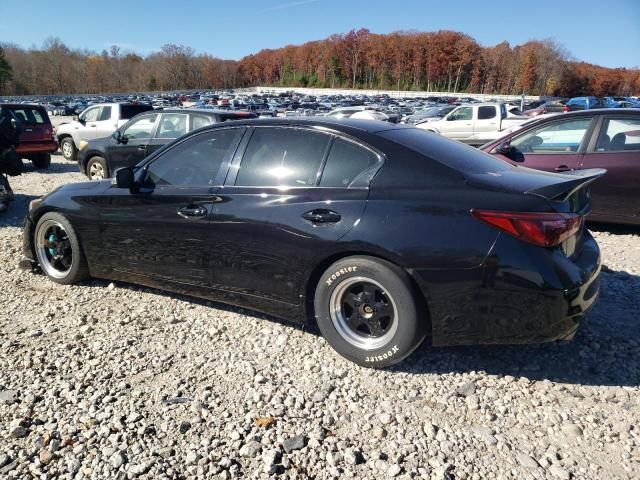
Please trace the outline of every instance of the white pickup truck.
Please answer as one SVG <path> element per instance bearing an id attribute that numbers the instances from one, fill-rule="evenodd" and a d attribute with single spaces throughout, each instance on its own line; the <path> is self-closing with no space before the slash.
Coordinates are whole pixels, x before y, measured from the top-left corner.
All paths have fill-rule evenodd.
<path id="1" fill-rule="evenodd" d="M 497 103 L 477 103 L 479 104 L 462 105 L 457 107 L 441 119 L 436 121 L 432 121 L 417 125 L 417 128 L 422 128 L 471 145 L 481 145 L 502 135 L 505 131 L 531 118 L 525 116 L 521 118 L 514 116 L 509 116 L 505 104 Z"/>
<path id="2" fill-rule="evenodd" d="M 78 117 L 74 116 L 73 121 L 59 125 L 56 129 L 56 135 L 64 158 L 68 160 L 76 160 L 78 151 L 81 147 L 81 142 L 110 136 L 113 132 L 137 114 L 154 109 L 151 105 L 127 103 L 106 103 L 93 105 L 84 110 Z"/>

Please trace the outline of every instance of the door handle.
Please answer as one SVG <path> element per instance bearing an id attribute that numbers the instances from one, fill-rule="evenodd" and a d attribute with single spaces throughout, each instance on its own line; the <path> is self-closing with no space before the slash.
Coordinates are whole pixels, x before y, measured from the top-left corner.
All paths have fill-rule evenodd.
<path id="1" fill-rule="evenodd" d="M 315 224 L 326 223 L 335 223 L 341 221 L 341 215 L 331 210 L 325 209 L 315 209 L 310 211 L 303 214 L 302 217 L 306 220 L 310 222 Z"/>
<path id="2" fill-rule="evenodd" d="M 188 218 L 201 217 L 205 216 L 209 213 L 206 208 L 201 206 L 188 206 L 177 209 L 177 214 L 184 218 Z"/>
<path id="3" fill-rule="evenodd" d="M 557 172 L 563 172 L 569 171 L 573 170 L 566 165 L 559 165 L 561 166 L 557 166 L 554 170 Z"/>
<path id="4" fill-rule="evenodd" d="M 142 151 L 146 150 L 146 146 L 144 145 L 140 145 L 136 148 L 141 151 Z"/>
<path id="5" fill-rule="evenodd" d="M 92 127 L 96 127 L 96 124 L 91 124 L 88 126 Z"/>

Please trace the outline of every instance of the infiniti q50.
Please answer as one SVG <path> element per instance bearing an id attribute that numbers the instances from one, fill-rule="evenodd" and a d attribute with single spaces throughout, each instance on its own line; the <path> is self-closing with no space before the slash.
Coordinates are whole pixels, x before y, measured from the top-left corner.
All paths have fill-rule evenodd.
<path id="1" fill-rule="evenodd" d="M 325 338 L 340 354 L 364 366 L 383 367 L 402 361 L 426 338 L 433 345 L 542 342 L 571 337 L 599 294 L 600 250 L 583 223 L 590 206 L 588 185 L 603 174 L 605 170 L 585 170 L 578 173 L 556 174 L 517 167 L 472 148 L 418 129 L 368 120 L 272 119 L 231 122 L 196 130 L 168 144 L 134 167 L 117 170 L 114 180 L 66 185 L 31 203 L 24 227 L 24 266 L 37 264 L 51 280 L 64 284 L 78 283 L 89 276 L 135 283 L 246 307 L 298 322 L 314 319 Z"/>

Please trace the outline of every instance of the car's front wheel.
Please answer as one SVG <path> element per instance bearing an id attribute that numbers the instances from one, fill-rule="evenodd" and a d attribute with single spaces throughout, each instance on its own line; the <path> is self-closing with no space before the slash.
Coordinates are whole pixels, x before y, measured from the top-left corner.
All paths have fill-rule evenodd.
<path id="1" fill-rule="evenodd" d="M 91 158 L 87 164 L 86 172 L 89 179 L 94 180 L 102 180 L 109 177 L 109 171 L 105 159 L 98 156 L 96 156 Z"/>
<path id="2" fill-rule="evenodd" d="M 321 277 L 316 289 L 314 303 L 316 317 L 319 328 L 326 340 L 338 353 L 360 365 L 380 368 L 398 363 L 412 353 L 420 344 L 426 335 L 428 322 L 414 295 L 414 289 L 406 272 L 392 263 L 372 257 L 355 256 L 341 259 L 328 268 Z"/>
<path id="3" fill-rule="evenodd" d="M 77 156 L 77 149 L 72 138 L 70 137 L 64 137 L 60 143 L 60 149 L 65 159 L 72 161 L 76 160 Z"/>
<path id="4" fill-rule="evenodd" d="M 46 212 L 37 222 L 34 235 L 34 245 L 36 257 L 44 273 L 54 282 L 62 284 L 74 284 L 84 279 L 89 275 L 86 260 L 81 249 L 77 235 L 69 220 L 61 214 L 54 212 Z"/>

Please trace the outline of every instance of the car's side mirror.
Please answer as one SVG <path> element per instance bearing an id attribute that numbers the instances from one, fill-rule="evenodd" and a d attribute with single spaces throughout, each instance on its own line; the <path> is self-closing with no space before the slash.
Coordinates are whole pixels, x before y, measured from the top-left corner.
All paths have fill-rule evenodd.
<path id="1" fill-rule="evenodd" d="M 127 167 L 119 169 L 115 172 L 115 178 L 112 184 L 114 184 L 119 188 L 124 188 L 128 189 L 133 192 L 137 190 L 135 180 L 134 169 L 130 167 Z"/>
<path id="2" fill-rule="evenodd" d="M 511 141 L 505 141 L 494 148 L 491 152 L 493 154 L 499 154 L 507 156 L 512 152 L 512 148 L 510 142 Z"/>
<path id="3" fill-rule="evenodd" d="M 116 138 L 117 142 L 123 144 L 127 144 L 128 142 L 128 137 L 125 135 L 118 132 L 118 137 Z"/>

